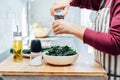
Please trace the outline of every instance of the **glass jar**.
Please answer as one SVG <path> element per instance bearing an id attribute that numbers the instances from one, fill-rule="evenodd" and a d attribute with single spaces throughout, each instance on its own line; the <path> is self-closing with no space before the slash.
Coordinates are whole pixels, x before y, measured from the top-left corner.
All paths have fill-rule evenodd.
<path id="1" fill-rule="evenodd" d="M 16 62 L 21 62 L 23 58 L 22 53 L 22 33 L 20 32 L 14 32 L 13 35 L 13 61 Z"/>
<path id="2" fill-rule="evenodd" d="M 55 9 L 54 16 L 55 21 L 56 20 L 60 19 L 64 19 L 64 10 L 62 9 L 57 9 L 56 11 Z"/>

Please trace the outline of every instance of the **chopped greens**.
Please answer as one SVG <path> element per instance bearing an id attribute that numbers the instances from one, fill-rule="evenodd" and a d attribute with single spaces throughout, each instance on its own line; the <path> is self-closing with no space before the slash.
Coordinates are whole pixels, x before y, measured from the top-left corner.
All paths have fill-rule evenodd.
<path id="1" fill-rule="evenodd" d="M 43 47 L 42 52 L 44 52 L 48 55 L 53 56 L 68 56 L 77 54 L 78 53 L 71 48 L 72 47 L 66 46 L 53 46 L 49 48 L 44 48 Z M 26 50 L 24 49 L 22 52 L 25 54 L 30 54 L 31 52 L 31 50 L 30 49 Z M 11 47 L 10 52 L 11 53 L 13 53 L 13 49 Z"/>
<path id="2" fill-rule="evenodd" d="M 31 52 L 31 50 L 29 49 L 24 49 L 22 52 L 25 54 L 30 54 Z M 11 47 L 10 52 L 11 53 L 13 53 L 13 49 Z"/>
<path id="3" fill-rule="evenodd" d="M 52 47 L 42 50 L 47 52 L 46 53 L 46 54 L 52 56 L 68 56 L 77 54 L 78 53 L 71 48 L 72 47 L 64 46 L 52 46 Z"/>
<path id="4" fill-rule="evenodd" d="M 0 80 L 4 80 L 2 76 L 0 74 Z"/>

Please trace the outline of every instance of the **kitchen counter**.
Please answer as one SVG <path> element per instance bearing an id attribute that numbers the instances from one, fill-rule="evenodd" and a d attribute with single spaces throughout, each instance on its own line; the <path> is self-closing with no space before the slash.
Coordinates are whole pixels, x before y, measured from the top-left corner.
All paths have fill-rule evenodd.
<path id="1" fill-rule="evenodd" d="M 6 59 L 0 63 L 0 74 L 2 74 L 3 75 L 5 80 L 106 80 L 106 72 L 99 63 L 96 62 L 93 57 L 95 57 L 92 55 L 87 53 L 87 51 L 86 47 L 82 44 L 78 44 L 78 41 L 74 40 L 72 39 L 74 38 L 66 37 L 68 38 L 64 37 L 63 38 L 59 37 L 60 38 L 47 38 L 42 41 L 45 41 L 43 45 L 44 46 L 49 45 L 47 46 L 60 45 L 66 45 L 66 44 L 70 46 L 77 51 L 79 48 L 80 52 L 78 50 L 79 55 L 79 57 L 76 62 L 71 65 L 67 66 L 55 66 L 47 64 L 46 63 L 42 65 L 37 67 L 31 66 L 29 64 L 29 58 L 25 58 L 24 57 L 23 62 L 17 63 L 13 62 L 12 57 L 12 55 L 10 56 Z M 7 54 L 9 53 L 10 54 L 8 51 Z M 75 47 L 78 46 L 77 48 Z"/>
<path id="2" fill-rule="evenodd" d="M 64 76 L 68 76 L 71 77 L 69 76 L 80 77 L 103 77 L 104 79 L 105 80 L 106 80 L 106 71 L 102 68 L 100 64 L 95 61 L 91 61 L 90 63 L 87 62 L 90 62 L 85 60 L 85 56 L 81 55 L 79 55 L 79 57 L 76 62 L 71 65 L 65 66 L 56 66 L 50 65 L 46 63 L 42 65 L 37 67 L 31 66 L 29 64 L 29 60 L 28 58 L 24 58 L 23 61 L 24 62 L 16 63 L 12 61 L 12 56 L 9 57 L 4 61 L 0 63 L 0 73 L 4 76 L 45 76 L 43 77 L 48 76 L 56 76 L 60 77 Z"/>

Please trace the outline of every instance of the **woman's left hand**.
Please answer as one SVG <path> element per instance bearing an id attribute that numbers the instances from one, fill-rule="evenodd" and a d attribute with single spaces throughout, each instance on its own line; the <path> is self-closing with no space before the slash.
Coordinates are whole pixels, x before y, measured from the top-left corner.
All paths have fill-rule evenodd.
<path id="1" fill-rule="evenodd" d="M 61 19 L 59 20 L 55 20 L 52 25 L 53 31 L 56 35 L 59 34 L 72 34 L 76 36 L 81 39 L 83 39 L 83 35 L 86 28 L 78 25 L 67 22 L 65 20 Z"/>
<path id="2" fill-rule="evenodd" d="M 61 19 L 62 20 L 57 20 L 53 22 L 52 26 L 53 28 L 53 32 L 56 34 L 65 34 L 63 33 L 68 34 L 73 34 L 74 31 L 76 26 L 74 24 L 70 23 L 67 22 Z"/>

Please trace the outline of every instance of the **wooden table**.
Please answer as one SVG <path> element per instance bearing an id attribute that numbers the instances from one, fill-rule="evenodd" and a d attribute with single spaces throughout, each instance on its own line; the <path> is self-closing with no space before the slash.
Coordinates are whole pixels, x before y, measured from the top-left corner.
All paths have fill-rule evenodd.
<path id="1" fill-rule="evenodd" d="M 92 63 L 87 63 L 82 55 L 79 55 L 79 57 L 75 63 L 71 65 L 67 66 L 55 66 L 47 64 L 43 64 L 43 65 L 37 67 L 31 66 L 29 64 L 29 60 L 28 58 L 24 58 L 23 61 L 24 62 L 16 63 L 12 61 L 12 56 L 11 56 L 1 63 L 0 64 L 0 74 L 2 74 L 4 76 L 77 76 L 75 77 L 80 76 L 89 76 L 93 77 L 96 76 L 100 76 L 104 77 L 104 80 L 106 80 L 106 71 L 102 68 L 100 64 L 95 61 L 91 62 Z"/>

